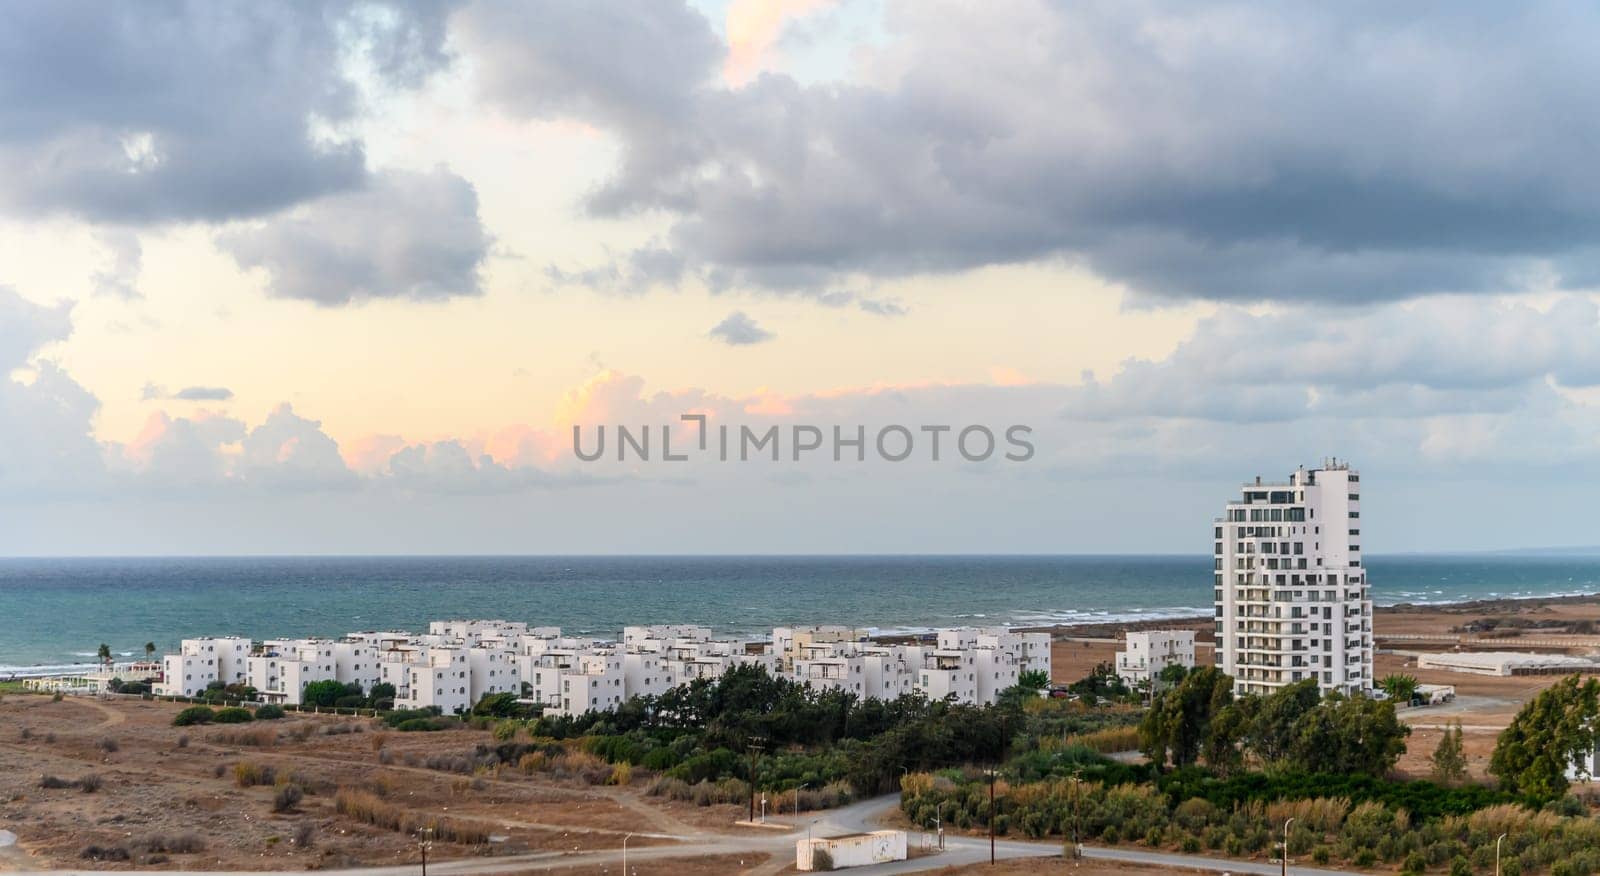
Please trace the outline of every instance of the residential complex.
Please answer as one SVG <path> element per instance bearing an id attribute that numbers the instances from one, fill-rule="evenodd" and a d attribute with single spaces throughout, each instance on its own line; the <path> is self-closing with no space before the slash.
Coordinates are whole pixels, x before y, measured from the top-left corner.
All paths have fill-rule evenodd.
<path id="1" fill-rule="evenodd" d="M 1178 665 L 1190 670 L 1195 664 L 1195 632 L 1191 630 L 1130 631 L 1126 634 L 1124 650 L 1117 653 L 1115 666 L 1116 674 L 1131 686 L 1136 687 L 1153 682 L 1167 666 Z"/>
<path id="2" fill-rule="evenodd" d="M 1214 525 L 1215 660 L 1220 669 L 1234 678 L 1239 693 L 1267 693 L 1291 683 L 1314 678 L 1324 691 L 1369 691 L 1373 685 L 1372 604 L 1360 550 L 1360 478 L 1347 464 L 1330 459 L 1321 468 L 1296 470 L 1286 483 L 1249 482 Z"/>
<path id="3" fill-rule="evenodd" d="M 496 620 L 433 621 L 425 634 L 397 631 L 352 633 L 342 638 L 250 641 L 242 638 L 184 639 L 178 653 L 164 656 L 158 694 L 196 696 L 215 683 L 249 685 L 263 701 L 300 704 L 306 684 L 328 680 L 358 684 L 364 692 L 383 682 L 394 686 L 396 708 L 436 707 L 443 713 L 464 712 L 488 694 L 511 693 L 555 716 L 613 709 L 630 698 L 661 693 L 699 678 L 715 679 L 734 666 L 753 665 L 816 688 L 838 690 L 866 698 L 890 699 L 910 692 L 975 704 L 992 703 L 1001 691 L 1016 684 L 1024 671 L 1050 672 L 1050 635 L 997 628 L 947 629 L 914 644 L 877 644 L 856 628 L 828 626 L 776 628 L 770 643 L 715 639 L 708 627 L 679 625 L 627 626 L 620 641 L 563 635 L 559 628 Z"/>

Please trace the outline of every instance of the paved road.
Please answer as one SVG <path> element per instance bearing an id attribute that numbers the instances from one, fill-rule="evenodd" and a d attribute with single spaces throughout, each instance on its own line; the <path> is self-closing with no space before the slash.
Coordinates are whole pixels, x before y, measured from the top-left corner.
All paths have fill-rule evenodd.
<path id="1" fill-rule="evenodd" d="M 700 835 L 685 843 L 629 849 L 629 869 L 646 876 L 653 871 L 649 863 L 676 858 L 749 853 L 753 860 L 770 854 L 773 858 L 756 873 L 777 873 L 791 864 L 796 841 L 804 836 L 806 826 L 817 836 L 840 835 L 874 830 L 898 804 L 898 795 L 886 795 L 798 820 L 773 818 L 768 821 L 793 825 L 796 829 L 782 832 L 767 828 L 748 828 L 742 833 Z M 543 852 L 509 856 L 464 858 L 431 862 L 428 871 L 439 876 L 478 876 L 560 868 L 581 865 L 621 864 L 623 854 L 620 848 L 585 852 Z M 1281 873 L 1279 865 L 1125 849 L 1085 846 L 1084 858 L 1158 866 L 1271 876 Z M 905 861 L 849 869 L 852 874 L 901 874 L 987 862 L 991 851 L 988 839 L 947 835 L 945 851 Z M 996 859 L 1061 856 L 1062 843 L 997 840 L 993 847 Z M 416 876 L 419 868 L 413 865 L 321 870 L 318 876 Z M 240 871 L 173 871 L 143 870 L 138 872 L 158 876 L 242 876 Z M 1290 866 L 1289 873 L 1301 876 L 1350 876 L 1347 872 Z M 250 871 L 248 876 L 304 876 L 304 870 Z M 103 871 L 57 870 L 48 873 L 104 876 Z"/>

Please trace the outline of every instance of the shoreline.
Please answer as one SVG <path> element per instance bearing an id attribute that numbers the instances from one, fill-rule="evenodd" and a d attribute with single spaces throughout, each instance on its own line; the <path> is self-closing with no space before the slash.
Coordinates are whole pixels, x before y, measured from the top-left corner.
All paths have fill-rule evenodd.
<path id="1" fill-rule="evenodd" d="M 1192 614 L 1158 614 L 1182 609 L 1138 609 L 1121 612 L 1107 611 L 1105 619 L 1088 619 L 1055 623 L 1008 623 L 968 617 L 955 619 L 947 628 L 992 626 L 1006 626 L 1020 632 L 1046 632 L 1057 638 L 1116 638 L 1124 632 L 1171 628 L 1197 630 L 1197 641 L 1211 642 L 1213 616 L 1196 608 Z M 1384 618 L 1414 618 L 1420 615 L 1465 615 L 1493 613 L 1524 614 L 1531 610 L 1552 610 L 1562 607 L 1600 604 L 1600 591 L 1580 594 L 1476 598 L 1457 601 L 1409 602 L 1374 606 L 1374 621 Z M 72 676 L 98 671 L 99 662 L 74 663 L 0 667 L 0 682 Z M 860 627 L 870 640 L 884 642 L 915 640 L 933 633 L 938 627 Z"/>

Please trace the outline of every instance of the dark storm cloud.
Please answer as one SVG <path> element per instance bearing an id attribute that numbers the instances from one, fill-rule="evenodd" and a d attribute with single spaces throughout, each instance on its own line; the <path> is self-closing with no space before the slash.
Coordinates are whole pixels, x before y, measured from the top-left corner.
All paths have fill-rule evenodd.
<path id="1" fill-rule="evenodd" d="M 618 172 L 584 202 L 595 216 L 664 211 L 675 219 L 666 243 L 717 287 L 752 286 L 817 294 L 850 276 L 878 278 L 1052 259 L 1081 263 L 1147 297 L 1359 302 L 1443 292 L 1516 291 L 1540 276 L 1568 286 L 1591 279 L 1598 260 L 1589 245 L 1600 230 L 1600 176 L 1590 149 L 1600 138 L 1600 99 L 1590 84 L 1600 75 L 1600 6 L 1558 3 L 1061 3 L 1031 0 L 998 3 L 889 2 L 886 44 L 860 50 L 862 75 L 854 82 L 807 85 L 771 73 L 733 90 L 710 75 L 721 50 L 705 20 L 679 3 L 659 3 L 633 21 L 610 4 L 571 2 L 485 7 L 464 13 L 463 44 L 483 67 L 489 99 L 515 116 L 576 116 L 616 134 L 622 149 Z"/>
<path id="2" fill-rule="evenodd" d="M 174 0 L 129 4 L 24 0 L 7 6 L 0 34 L 0 204 L 20 213 L 65 213 L 97 221 L 217 220 L 262 215 L 322 194 L 360 187 L 366 175 L 362 144 L 357 139 L 327 142 L 318 127 L 351 121 L 359 109 L 346 62 L 358 60 L 394 84 L 411 85 L 444 63 L 442 45 L 447 5 L 346 2 L 326 4 L 214 2 Z"/>

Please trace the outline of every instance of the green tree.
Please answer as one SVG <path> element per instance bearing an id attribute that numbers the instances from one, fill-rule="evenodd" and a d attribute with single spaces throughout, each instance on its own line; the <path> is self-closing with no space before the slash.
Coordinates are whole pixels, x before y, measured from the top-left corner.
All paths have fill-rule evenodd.
<path id="1" fill-rule="evenodd" d="M 103 663 L 108 664 L 112 662 L 112 653 L 107 643 L 100 643 L 97 653 L 98 659 Z"/>
<path id="2" fill-rule="evenodd" d="M 381 682 L 373 685 L 369 693 L 368 698 L 371 706 L 375 708 L 391 708 L 397 692 L 393 683 Z"/>
<path id="3" fill-rule="evenodd" d="M 1139 727 L 1141 749 L 1155 764 L 1163 766 L 1170 760 L 1173 765 L 1180 767 L 1193 764 L 1208 741 L 1212 720 L 1232 702 L 1233 679 L 1214 667 L 1207 666 L 1190 673 L 1179 685 L 1156 697 Z"/>
<path id="4" fill-rule="evenodd" d="M 342 698 L 349 696 L 359 696 L 361 692 L 359 684 L 352 683 L 348 685 L 334 680 L 326 680 L 308 683 L 303 689 L 302 700 L 304 704 L 322 707 L 332 707 Z"/>
<path id="5" fill-rule="evenodd" d="M 1489 772 L 1498 778 L 1503 789 L 1541 801 L 1557 800 L 1568 789 L 1567 766 L 1578 766 L 1596 747 L 1596 721 L 1600 711 L 1600 682 L 1593 678 L 1582 682 L 1575 673 L 1547 688 L 1523 707 L 1499 737 L 1489 765 Z"/>
<path id="6" fill-rule="evenodd" d="M 1309 713 L 1318 707 L 1322 699 L 1317 681 L 1313 678 L 1285 686 L 1259 699 L 1249 722 L 1243 729 L 1245 746 L 1264 765 L 1278 764 L 1289 758 L 1294 745 L 1298 723 Z"/>
<path id="7" fill-rule="evenodd" d="M 147 662 L 152 659 L 157 649 L 153 642 L 147 642 L 144 646 L 144 650 Z"/>
<path id="8" fill-rule="evenodd" d="M 1466 762 L 1463 746 L 1461 725 L 1458 720 L 1454 726 L 1446 728 L 1432 756 L 1432 776 L 1439 784 L 1451 784 L 1464 779 L 1466 775 Z"/>
<path id="9" fill-rule="evenodd" d="M 1397 703 L 1404 704 L 1409 704 L 1418 687 L 1418 679 L 1411 675 L 1395 673 L 1386 676 L 1378 682 L 1378 687 L 1386 692 L 1390 699 Z"/>
<path id="10" fill-rule="evenodd" d="M 1411 729 L 1397 719 L 1393 703 L 1375 700 L 1365 696 L 1348 696 L 1333 692 L 1317 707 L 1305 713 L 1295 724 L 1289 755 L 1301 769 L 1313 773 L 1385 775 L 1406 750 L 1405 741 Z"/>

